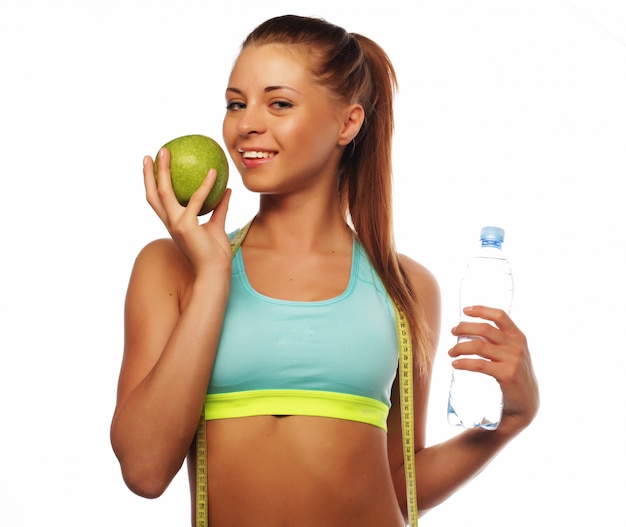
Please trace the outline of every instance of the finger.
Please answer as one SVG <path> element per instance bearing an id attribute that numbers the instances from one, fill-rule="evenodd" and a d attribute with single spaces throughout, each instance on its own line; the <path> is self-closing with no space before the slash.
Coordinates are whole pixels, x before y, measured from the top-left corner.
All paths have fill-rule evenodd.
<path id="1" fill-rule="evenodd" d="M 165 213 L 158 194 L 157 185 L 154 169 L 155 168 L 153 160 L 150 156 L 145 156 L 143 159 L 143 171 L 145 192 L 147 201 L 160 218 L 163 220 Z"/>
<path id="2" fill-rule="evenodd" d="M 467 316 L 480 318 L 491 321 L 499 328 L 504 331 L 520 331 L 509 316 L 504 310 L 480 305 L 470 306 L 464 308 L 463 311 Z"/>
<path id="3" fill-rule="evenodd" d="M 477 322 L 461 321 L 456 327 L 452 328 L 451 333 L 458 338 L 468 337 L 469 338 L 476 337 L 497 344 L 503 344 L 506 338 L 506 334 L 498 328 L 488 322 Z"/>
<path id="4" fill-rule="evenodd" d="M 216 170 L 212 168 L 208 172 L 201 184 L 191 196 L 186 207 L 189 214 L 194 214 L 197 216 L 205 202 L 216 180 L 217 174 Z"/>
<path id="5" fill-rule="evenodd" d="M 160 201 L 168 215 L 181 207 L 174 193 L 172 185 L 170 169 L 170 152 L 165 148 L 161 148 L 157 156 L 156 164 L 157 168 L 156 181 L 157 179 L 157 191 Z"/>
<path id="6" fill-rule="evenodd" d="M 507 377 L 507 372 L 516 371 L 518 365 L 528 361 L 528 348 L 524 333 L 512 336 L 500 330 L 493 328 L 494 332 L 503 338 L 497 343 L 481 337 L 471 338 L 467 340 L 461 340 L 448 351 L 449 356 L 454 359 L 452 363 L 455 368 L 486 372 L 501 380 Z M 473 363 L 472 359 L 477 357 L 484 358 L 491 362 L 490 366 Z"/>
<path id="7" fill-rule="evenodd" d="M 493 361 L 475 357 L 471 358 L 463 357 L 452 361 L 452 365 L 455 369 L 460 370 L 471 371 L 481 373 L 495 377 L 498 372 L 499 364 Z"/>
<path id="8" fill-rule="evenodd" d="M 154 165 L 156 169 L 155 175 L 158 187 L 164 188 L 171 187 L 170 164 L 170 155 L 169 151 L 165 148 L 161 148 L 158 153 Z"/>
<path id="9" fill-rule="evenodd" d="M 152 158 L 148 156 L 144 156 L 143 161 L 143 167 L 144 185 L 146 189 L 146 193 L 150 195 L 156 192 L 156 183 L 154 173 L 154 164 Z"/>
<path id="10" fill-rule="evenodd" d="M 448 351 L 448 355 L 453 358 L 459 358 L 465 356 L 478 356 L 490 360 L 496 360 L 501 356 L 498 352 L 499 346 L 490 342 L 487 340 L 480 337 L 469 337 L 466 339 L 461 340 Z"/>
<path id="11" fill-rule="evenodd" d="M 228 211 L 230 199 L 232 192 L 231 188 L 227 188 L 224 193 L 224 194 L 214 210 L 210 220 L 211 223 L 215 223 L 223 230 L 225 229 L 225 225 L 226 217 Z"/>

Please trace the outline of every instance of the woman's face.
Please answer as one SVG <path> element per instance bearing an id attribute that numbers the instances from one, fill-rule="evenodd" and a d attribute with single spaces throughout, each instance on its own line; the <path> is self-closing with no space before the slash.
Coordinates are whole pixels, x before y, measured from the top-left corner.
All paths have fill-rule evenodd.
<path id="1" fill-rule="evenodd" d="M 243 49 L 233 68 L 226 92 L 227 110 L 223 125 L 223 135 L 226 146 L 243 179 L 245 186 L 255 192 L 277 194 L 309 190 L 324 181 L 334 181 L 341 152 L 345 143 L 342 133 L 346 116 L 345 108 L 332 101 L 326 88 L 315 80 L 310 70 L 307 55 L 296 48 L 272 44 L 257 46 L 249 46 Z"/>

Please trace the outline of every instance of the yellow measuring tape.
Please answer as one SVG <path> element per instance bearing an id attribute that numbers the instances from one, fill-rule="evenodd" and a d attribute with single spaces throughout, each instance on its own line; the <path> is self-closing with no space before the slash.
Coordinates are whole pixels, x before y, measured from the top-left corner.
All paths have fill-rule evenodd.
<path id="1" fill-rule="evenodd" d="M 403 451 L 409 527 L 418 527 L 418 518 L 415 465 L 414 454 L 414 425 L 413 382 L 413 351 L 410 327 L 403 312 L 394 304 L 398 337 L 399 355 L 399 382 L 402 431 Z"/>
<path id="2" fill-rule="evenodd" d="M 410 329 L 404 314 L 394 304 L 399 350 L 399 383 L 401 406 L 402 436 L 407 499 L 407 508 L 410 527 L 417 527 L 417 510 L 416 479 L 414 457 L 414 428 L 413 405 L 413 355 Z M 208 527 L 208 496 L 206 454 L 206 425 L 203 406 L 196 436 L 196 520 L 195 527 Z M 241 244 L 252 222 L 251 221 L 238 231 L 231 241 L 231 246 L 233 257 Z"/>

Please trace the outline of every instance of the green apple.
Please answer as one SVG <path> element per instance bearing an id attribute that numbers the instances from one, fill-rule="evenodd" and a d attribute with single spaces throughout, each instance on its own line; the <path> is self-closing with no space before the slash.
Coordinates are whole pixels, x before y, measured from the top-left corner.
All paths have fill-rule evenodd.
<path id="1" fill-rule="evenodd" d="M 192 195 L 198 188 L 212 167 L 217 171 L 216 180 L 206 200 L 198 214 L 199 216 L 206 214 L 214 209 L 221 199 L 226 189 L 229 173 L 228 161 L 223 150 L 216 141 L 206 136 L 197 134 L 178 137 L 163 145 L 170 153 L 170 172 L 174 194 L 181 205 L 186 206 Z M 156 171 L 154 177 L 158 177 Z"/>

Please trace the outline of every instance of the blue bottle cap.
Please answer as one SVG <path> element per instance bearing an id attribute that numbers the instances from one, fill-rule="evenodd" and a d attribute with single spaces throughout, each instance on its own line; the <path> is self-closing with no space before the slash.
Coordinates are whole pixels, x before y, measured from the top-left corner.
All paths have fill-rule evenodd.
<path id="1" fill-rule="evenodd" d="M 495 242 L 499 243 L 503 243 L 505 231 L 502 228 L 493 226 L 486 226 L 481 229 L 481 235 L 480 233 L 481 240 Z"/>

